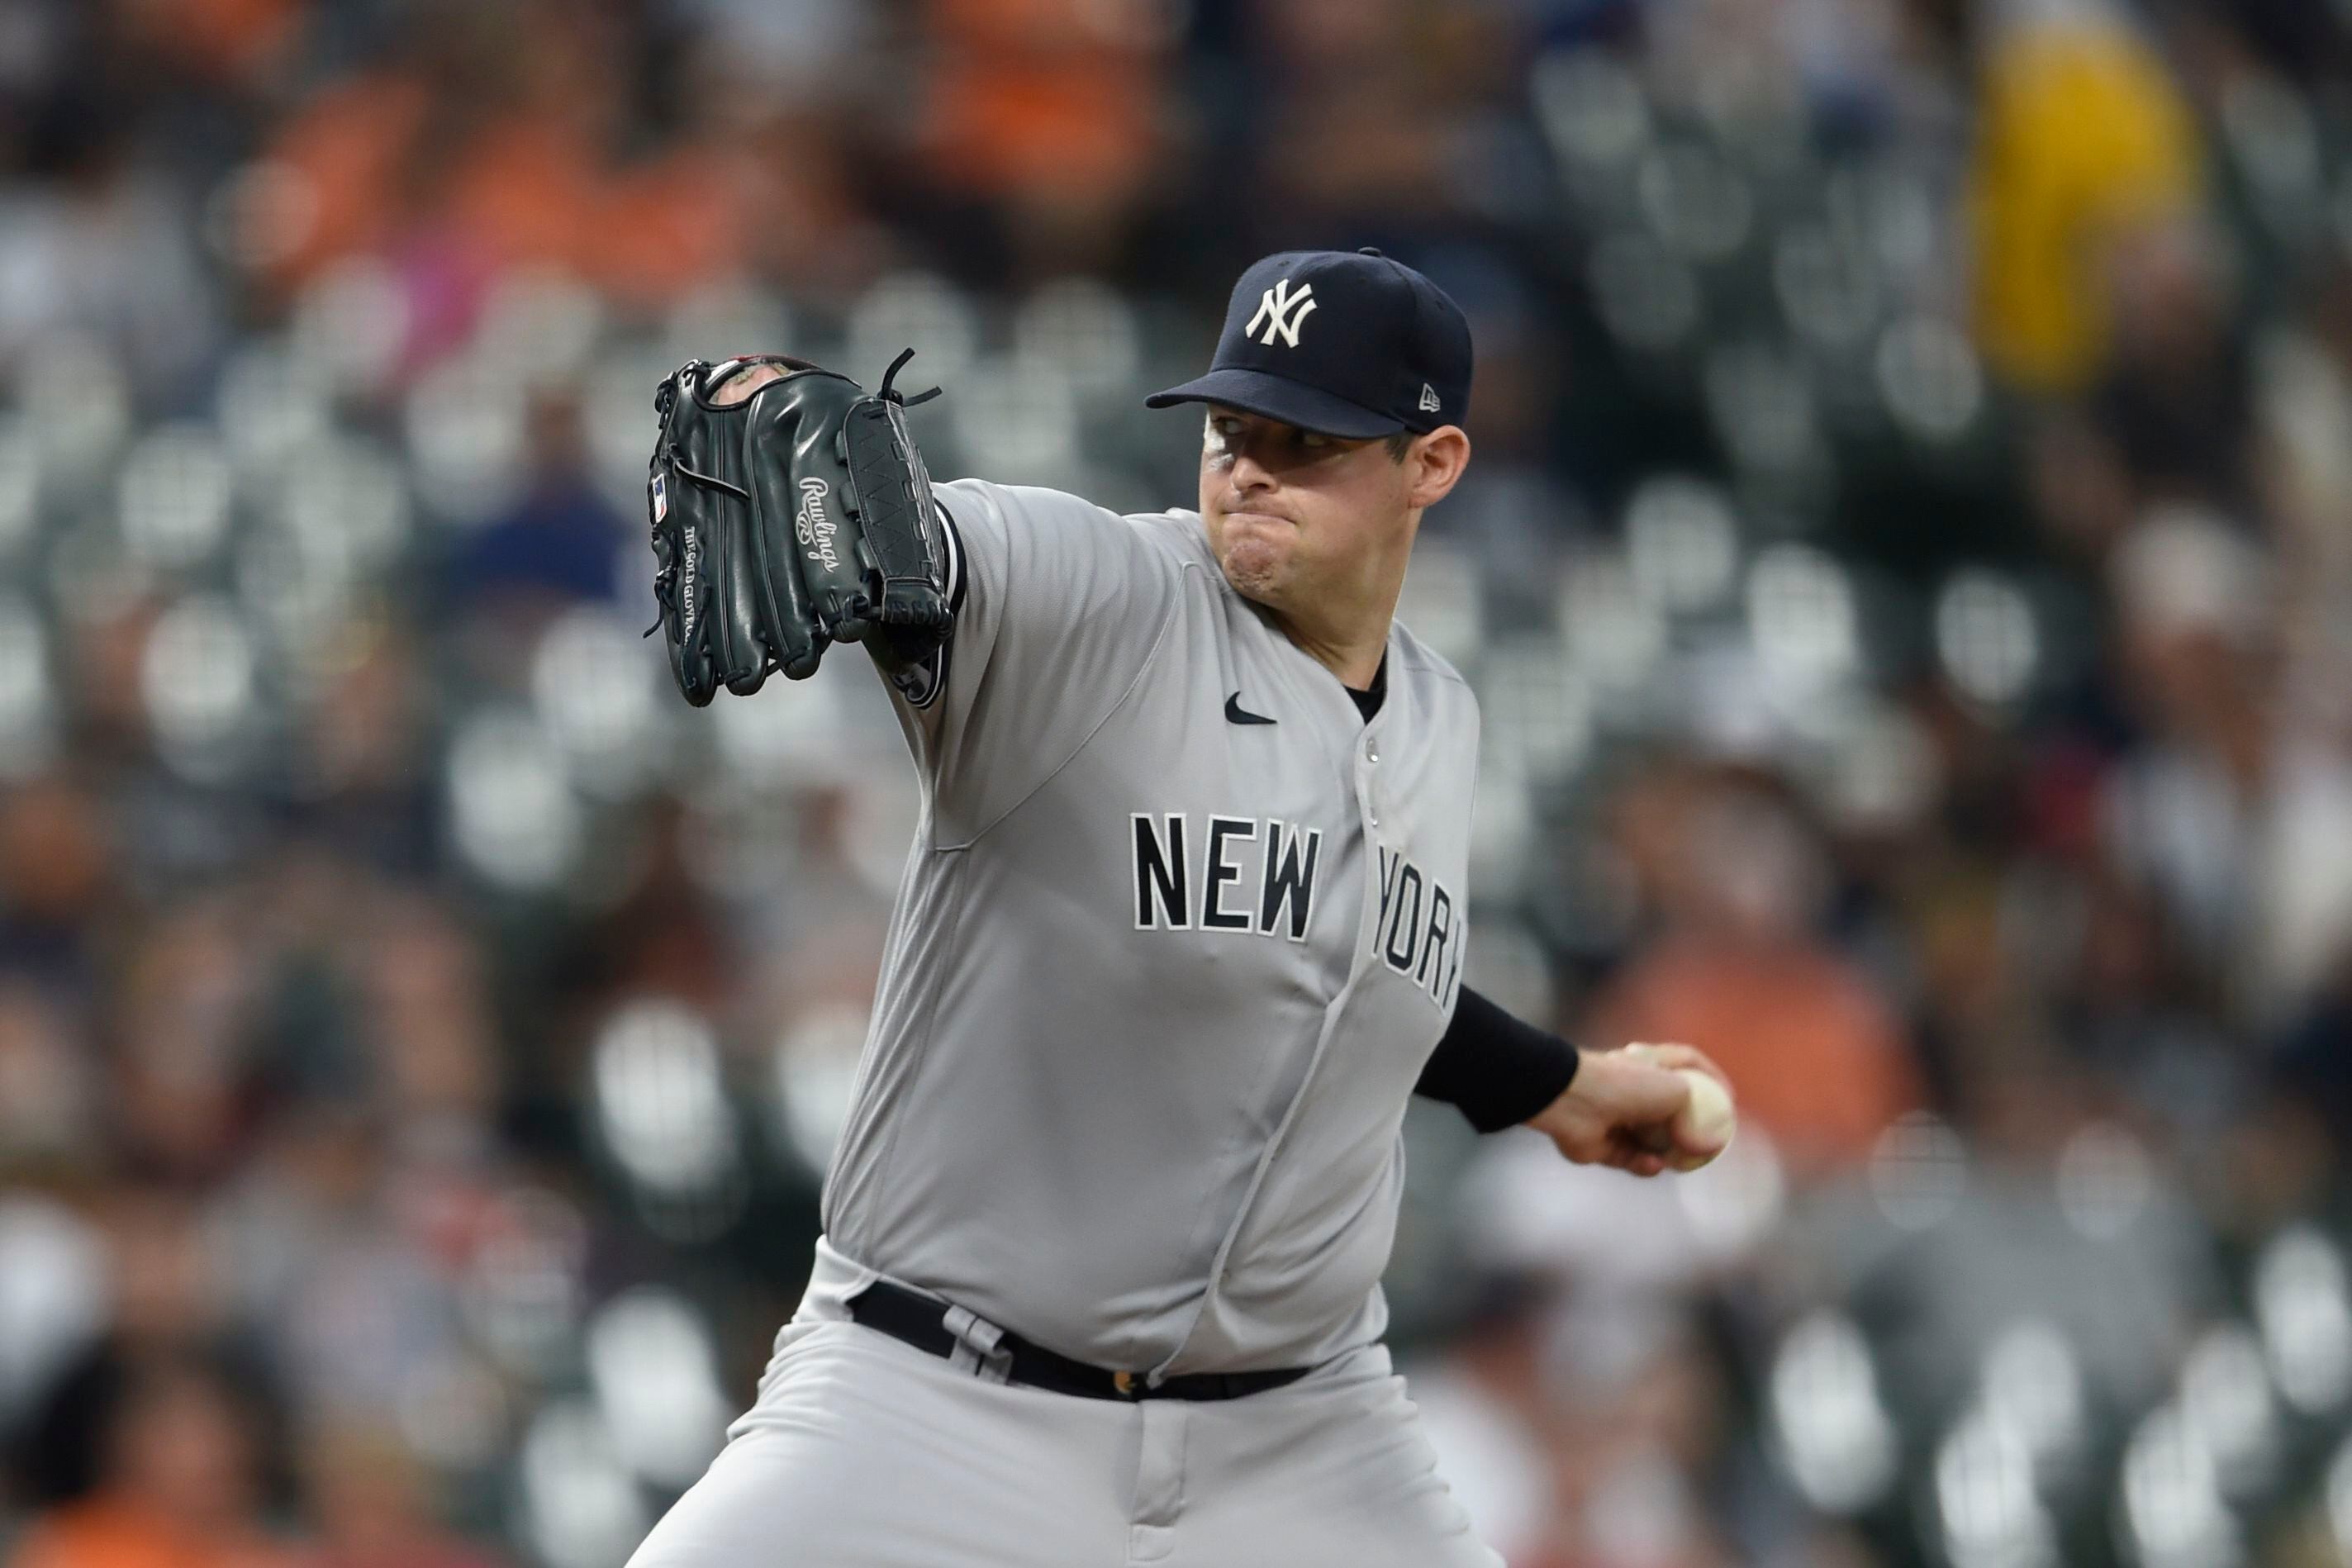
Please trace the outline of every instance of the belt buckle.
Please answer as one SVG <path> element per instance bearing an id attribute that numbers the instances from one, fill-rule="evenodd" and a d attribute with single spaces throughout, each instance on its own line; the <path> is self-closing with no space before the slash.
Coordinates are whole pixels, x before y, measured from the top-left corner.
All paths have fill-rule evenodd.
<path id="1" fill-rule="evenodd" d="M 1112 1382 L 1115 1391 L 1122 1397 L 1131 1399 L 1139 1398 L 1146 1386 L 1136 1373 L 1124 1370 L 1117 1370 L 1112 1373 Z"/>

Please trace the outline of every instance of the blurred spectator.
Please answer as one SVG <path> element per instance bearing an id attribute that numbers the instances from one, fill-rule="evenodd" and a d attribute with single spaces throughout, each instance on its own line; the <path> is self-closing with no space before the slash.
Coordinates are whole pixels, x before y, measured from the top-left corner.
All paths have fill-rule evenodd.
<path id="1" fill-rule="evenodd" d="M 296 791 L 303 798 L 300 819 L 336 852 L 386 873 L 413 875 L 430 862 L 432 825 L 429 784 L 431 703 L 414 632 L 378 617 L 353 616 L 324 639 L 332 651 L 317 677 L 320 689 L 304 717 L 299 752 L 293 765 Z"/>
<path id="2" fill-rule="evenodd" d="M 530 479 L 526 491 L 510 510 L 481 527 L 448 567 L 450 597 L 481 626 L 528 643 L 543 619 L 572 602 L 614 597 L 625 531 L 621 518 L 587 473 L 576 405 L 559 395 L 532 400 L 528 437 Z"/>
<path id="3" fill-rule="evenodd" d="M 217 1235 L 234 1263 L 239 1313 L 255 1325 L 292 1394 L 305 1410 L 328 1413 L 389 1411 L 418 1367 L 431 1364 L 454 1337 L 456 1309 L 448 1289 L 395 1220 L 380 1133 L 358 1117 L 317 1112 L 295 1118 L 259 1156 L 232 1202 L 219 1209 Z"/>
<path id="4" fill-rule="evenodd" d="M 1153 0 L 928 0 L 919 6 L 927 74 L 919 141 L 931 175 L 944 190 L 997 211 L 1021 277 L 1038 279 L 1099 267 L 1118 258 L 1131 219 L 1164 151 L 1168 8 Z"/>
<path id="5" fill-rule="evenodd" d="M 113 848 L 104 797 L 97 790 L 60 776 L 36 780 L 0 794 L 0 963 L 45 984 L 84 997 L 90 996 L 97 952 L 93 951 L 113 879 Z"/>
<path id="6" fill-rule="evenodd" d="M 372 1048 L 375 1098 L 408 1154 L 459 1161 L 485 1153 L 500 1089 L 498 1045 L 479 954 L 458 925 L 439 910 L 423 903 L 395 911 L 367 932 L 361 984 Z"/>
<path id="7" fill-rule="evenodd" d="M 70 1167 L 90 1158 L 97 1129 L 93 1085 L 88 1073 L 89 1044 L 76 1036 L 60 1007 L 29 985 L 0 982 L 0 1172 L 21 1178 Z"/>
<path id="8" fill-rule="evenodd" d="M 2028 389 L 2061 392 L 2079 388 L 2098 371 L 2112 339 L 2098 283 L 2106 249 L 2141 226 L 2173 218 L 2188 208 L 2198 190 L 2200 163 L 2191 117 L 2165 66 L 2122 9 L 2104 0 L 2008 0 L 1982 10 L 1984 86 L 1970 195 L 1979 342 L 1993 366 Z"/>
<path id="9" fill-rule="evenodd" d="M 59 110 L 60 138 L 47 152 L 58 161 L 46 181 L 0 187 L 0 359 L 13 361 L 41 337 L 74 332 L 91 334 L 125 361 L 145 404 L 173 409 L 194 390 L 192 379 L 217 347 L 218 321 L 194 241 L 194 214 L 187 195 L 142 161 L 135 124 L 88 103 Z"/>
<path id="10" fill-rule="evenodd" d="M 332 1427 L 310 1438 L 304 1446 L 302 1468 L 317 1539 L 307 1556 L 320 1568 L 497 1568 L 500 1558 L 445 1531 L 437 1521 L 430 1479 L 396 1433 L 359 1426 Z"/>
<path id="11" fill-rule="evenodd" d="M 259 1065 L 252 1056 L 254 1011 L 259 995 L 258 953 L 244 943 L 233 907 L 219 902 L 183 906 L 158 921 L 135 946 L 117 995 L 112 1078 L 108 1102 L 122 1156 L 131 1170 L 165 1181 L 207 1184 L 226 1177 L 248 1147 L 263 1089 Z"/>
<path id="12" fill-rule="evenodd" d="M 419 7 L 404 26 L 405 49 L 384 68 L 338 84 L 286 125 L 262 170 L 283 189 L 281 231 L 256 242 L 280 287 L 299 284 L 343 257 L 372 252 L 396 259 L 412 331 L 406 363 L 425 362 L 465 336 L 493 281 L 509 268 L 545 267 L 592 279 L 634 306 L 671 301 L 697 283 L 731 275 L 745 257 L 758 180 L 719 136 L 675 142 L 653 158 L 627 159 L 622 116 L 634 95 L 614 11 L 531 3 L 480 6 L 438 3 Z"/>
<path id="13" fill-rule="evenodd" d="M 2200 501 L 2237 509 L 2252 500 L 2248 446 L 2252 437 L 2249 375 L 2231 298 L 2234 286 L 2219 236 L 2207 225 L 2183 221 L 2144 226 L 2115 242 L 2108 258 L 2114 278 L 2105 292 L 2113 309 L 2114 352 L 2092 404 L 2100 431 L 2116 447 L 2145 502 Z"/>
<path id="14" fill-rule="evenodd" d="M 270 182 L 275 198 L 238 216 L 237 248 L 259 264 L 281 289 L 300 283 L 337 260 L 358 251 L 381 251 L 400 237 L 402 167 L 407 147 L 419 132 L 433 90 L 420 71 L 384 61 L 373 69 L 330 81 L 278 125 L 266 161 L 248 177 Z M 436 30 L 420 26 L 407 47 L 419 56 Z"/>
<path id="15" fill-rule="evenodd" d="M 1265 228 L 1280 246 L 1322 244 L 1339 234 L 1360 233 L 1389 241 L 1450 232 L 1466 215 L 1473 186 L 1463 176 L 1492 156 L 1485 184 L 1509 166 L 1493 143 L 1501 132 L 1487 106 L 1512 86 L 1501 65 L 1516 57 L 1515 19 L 1509 7 L 1480 4 L 1427 7 L 1387 0 L 1282 0 L 1259 11 L 1268 68 L 1284 88 L 1257 108 L 1258 195 L 1271 208 Z"/>
<path id="16" fill-rule="evenodd" d="M 258 79 L 280 62 L 298 35 L 304 7 L 301 0 L 121 0 L 116 25 L 127 40 L 159 50 L 198 77 Z"/>
<path id="17" fill-rule="evenodd" d="M 257 1435 L 235 1385 L 218 1371 L 194 1358 L 161 1356 L 134 1361 L 127 1369 L 103 1436 L 97 1485 L 87 1497 L 58 1506 L 36 1519 L 10 1554 L 11 1568 L 292 1568 L 299 1556 L 269 1532 L 262 1518 Z"/>
<path id="18" fill-rule="evenodd" d="M 1649 879 L 1661 915 L 1661 934 L 1595 997 L 1580 1039 L 1597 1049 L 1637 1040 L 1689 1042 L 1709 1052 L 1726 1068 L 1744 1114 L 1769 1131 L 1794 1167 L 1809 1173 L 1861 1161 L 1887 1124 L 1917 1101 L 1916 1076 L 1898 1020 L 1865 974 L 1818 942 L 1808 931 L 1827 891 L 1822 851 L 1786 805 L 1738 783 L 1690 774 L 1648 781 L 1619 802 L 1618 836 L 1633 863 Z"/>
<path id="19" fill-rule="evenodd" d="M 2150 881 L 2186 937 L 2219 972 L 2245 1018 L 2276 1024 L 2305 1002 L 2352 931 L 2352 756 L 2328 736 L 2292 724 L 2279 705 L 2274 569 L 2263 552 L 2207 514 L 2169 508 L 2144 521 L 2114 561 L 2129 690 L 2153 731 L 2153 743 L 2119 772 L 2110 801 L 2110 828 L 2122 865 Z"/>

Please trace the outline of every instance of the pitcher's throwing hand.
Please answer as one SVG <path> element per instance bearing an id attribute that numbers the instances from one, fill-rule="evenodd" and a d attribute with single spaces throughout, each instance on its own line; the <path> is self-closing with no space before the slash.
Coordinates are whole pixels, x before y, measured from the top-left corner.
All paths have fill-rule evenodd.
<path id="1" fill-rule="evenodd" d="M 1551 1137 L 1564 1156 L 1578 1163 L 1602 1164 L 1650 1177 L 1668 1169 L 1694 1170 L 1708 1163 L 1727 1146 L 1732 1133 L 1729 1080 L 1704 1053 L 1690 1046 L 1635 1044 L 1610 1052 L 1583 1052 L 1570 1087 L 1528 1123 Z M 1714 1086 L 1711 1095 L 1687 1074 Z"/>

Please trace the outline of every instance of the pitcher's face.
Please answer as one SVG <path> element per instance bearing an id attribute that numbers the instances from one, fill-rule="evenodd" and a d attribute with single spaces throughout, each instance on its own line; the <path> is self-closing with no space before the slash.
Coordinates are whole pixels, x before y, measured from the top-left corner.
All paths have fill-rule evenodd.
<path id="1" fill-rule="evenodd" d="M 1212 405 L 1205 420 L 1200 478 L 1200 509 L 1213 552 L 1232 586 L 1244 596 L 1276 610 L 1296 610 L 1331 598 L 1357 599 L 1365 584 L 1379 581 L 1412 541 L 1410 466 L 1394 458 L 1381 439 L 1346 440 L 1219 405 Z"/>

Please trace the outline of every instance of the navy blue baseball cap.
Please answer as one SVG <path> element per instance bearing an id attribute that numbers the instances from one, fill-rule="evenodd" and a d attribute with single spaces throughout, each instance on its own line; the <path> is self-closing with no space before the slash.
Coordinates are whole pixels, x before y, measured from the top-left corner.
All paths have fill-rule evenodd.
<path id="1" fill-rule="evenodd" d="M 1158 408 L 1192 401 L 1223 405 L 1322 434 L 1358 440 L 1464 422 L 1474 365 L 1470 329 L 1461 309 L 1423 274 L 1369 247 L 1359 251 L 1290 251 L 1269 256 L 1244 270 L 1233 293 L 1212 367 L 1206 374 L 1149 396 L 1146 405 Z"/>

